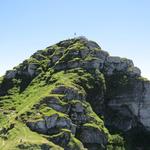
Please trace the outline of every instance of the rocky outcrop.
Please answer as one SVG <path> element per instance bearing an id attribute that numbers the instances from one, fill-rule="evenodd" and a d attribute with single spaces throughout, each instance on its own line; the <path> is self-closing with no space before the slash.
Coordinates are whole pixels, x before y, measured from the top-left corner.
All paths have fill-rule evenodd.
<path id="1" fill-rule="evenodd" d="M 83 92 L 83 89 L 79 89 L 74 87 L 68 87 L 63 85 L 61 86 L 56 87 L 54 90 L 53 89 L 51 93 L 54 94 L 63 94 L 64 95 L 64 99 L 67 100 L 71 100 L 75 99 L 80 100 L 85 100 L 86 96 L 85 94 L 86 94 L 84 90 Z M 82 92 L 80 91 L 82 90 Z"/>
<path id="2" fill-rule="evenodd" d="M 11 70 L 6 72 L 5 78 L 8 79 L 12 79 L 16 77 L 17 76 L 24 75 L 33 77 L 34 76 L 38 74 L 37 69 L 39 66 L 39 65 L 35 63 L 36 64 L 32 63 L 31 64 L 27 64 L 29 65 L 23 68 L 25 69 L 21 71 L 20 68 L 18 69 Z"/>
<path id="3" fill-rule="evenodd" d="M 40 101 L 40 103 L 34 106 L 36 111 L 37 110 L 38 110 L 37 114 L 40 114 L 44 105 L 45 108 L 48 107 L 50 108 L 50 112 L 45 114 L 43 111 L 42 116 L 44 115 L 43 119 L 37 120 L 35 120 L 31 113 L 27 113 L 32 115 L 27 117 L 32 118 L 33 122 L 30 122 L 27 118 L 26 120 L 28 127 L 33 131 L 37 132 L 41 134 L 48 135 L 48 139 L 58 145 L 65 148 L 66 149 L 68 148 L 69 142 L 72 138 L 73 135 L 82 142 L 85 147 L 92 150 L 93 148 L 100 149 L 105 149 L 108 142 L 108 133 L 107 129 L 103 129 L 101 128 L 105 128 L 103 122 L 97 118 L 96 114 L 93 113 L 93 111 L 90 106 L 86 101 L 86 92 L 79 86 L 81 85 L 71 86 L 60 85 L 52 89 L 51 93 L 53 96 L 44 97 L 44 99 Z M 84 147 L 80 144 L 81 145 L 80 150 Z M 58 97 L 56 96 L 54 95 L 58 95 Z M 61 113 L 63 113 L 63 117 Z M 57 112 L 62 112 L 60 113 Z"/>
<path id="4" fill-rule="evenodd" d="M 112 75 L 114 71 L 120 71 L 125 72 L 130 75 L 134 76 L 138 75 L 136 76 L 140 76 L 140 70 L 136 67 L 134 67 L 133 62 L 130 60 L 126 59 L 122 59 L 119 57 L 109 57 L 111 56 L 107 57 L 107 60 L 106 60 L 104 69 L 106 74 L 108 75 Z"/>
<path id="5" fill-rule="evenodd" d="M 90 149 L 101 150 L 106 148 L 105 146 L 107 143 L 108 142 L 107 139 L 106 135 L 96 127 L 93 126 L 89 124 L 85 124 L 85 125 L 81 127 L 79 133 L 80 131 L 80 133 L 79 137 L 78 137 L 81 142 L 85 144 L 84 145 Z"/>
<path id="6" fill-rule="evenodd" d="M 7 70 L 5 77 L 6 79 L 10 79 L 15 78 L 15 77 L 17 73 L 17 71 L 15 70 L 9 70 L 8 72 Z"/>
<path id="7" fill-rule="evenodd" d="M 72 123 L 70 119 L 64 117 L 60 117 L 56 114 L 55 114 L 51 116 L 45 116 L 43 120 L 41 120 L 33 122 L 27 122 L 27 124 L 32 130 L 42 134 L 50 134 L 59 133 L 59 130 L 62 128 L 64 128 L 69 130 L 73 133 L 71 134 L 75 134 L 76 126 Z"/>
<path id="8" fill-rule="evenodd" d="M 58 98 L 54 96 L 48 96 L 44 98 L 41 102 L 41 103 L 45 103 L 48 107 L 53 108 L 55 110 L 63 113 L 67 113 L 68 114 L 70 110 L 70 105 L 66 103 L 63 104 L 61 103 L 60 102 L 59 98 Z"/>
<path id="9" fill-rule="evenodd" d="M 30 76 L 32 76 L 36 75 L 36 69 L 38 68 L 38 64 L 32 64 L 34 63 L 30 64 L 29 63 L 27 71 Z"/>
<path id="10" fill-rule="evenodd" d="M 110 76 L 106 76 L 106 93 L 104 99 L 105 102 L 102 110 L 98 109 L 96 105 L 93 106 L 93 108 L 97 108 L 95 111 L 100 114 L 103 114 L 105 119 L 105 123 L 108 128 L 113 131 L 122 131 L 125 135 L 125 137 L 127 133 L 128 140 L 129 138 L 132 142 L 133 139 L 136 144 L 130 149 L 135 149 L 136 145 L 141 145 L 138 147 L 146 147 L 146 144 L 143 144 L 141 138 L 139 141 L 140 135 L 144 136 L 146 134 L 145 133 L 149 135 L 149 99 L 150 97 L 149 92 L 149 88 L 150 82 L 140 77 L 134 77 L 129 75 L 125 75 L 125 73 L 116 72 Z M 141 140 L 141 143 L 138 142 Z M 132 141 L 130 138 L 132 137 Z M 149 136 L 148 137 L 149 140 Z"/>
<path id="11" fill-rule="evenodd" d="M 150 130 L 150 82 L 141 77 L 141 70 L 135 66 L 131 60 L 124 58 L 109 55 L 106 51 L 102 50 L 100 46 L 95 41 L 90 41 L 84 37 L 78 37 L 80 38 L 69 39 L 48 47 L 44 50 L 40 50 L 35 53 L 28 59 L 12 70 L 6 72 L 5 76 L 0 79 L 0 119 L 2 123 L 0 126 L 0 146 L 5 140 L 9 142 L 12 134 L 19 135 L 18 138 L 23 134 L 22 139 L 20 139 L 20 143 L 9 149 L 26 148 L 36 148 L 45 150 L 56 146 L 56 148 L 67 150 L 120 150 L 118 149 L 136 150 L 140 149 L 144 150 L 149 148 Z M 35 141 L 25 141 L 30 138 L 26 134 L 31 134 L 32 139 L 36 138 Z M 14 128 L 17 121 L 19 124 L 19 129 Z M 7 120 L 11 120 L 7 123 L 10 125 L 5 125 Z M 13 128 L 7 128 L 13 124 Z M 117 134 L 121 132 L 121 136 Z M 147 137 L 143 141 L 143 137 Z"/>
<path id="12" fill-rule="evenodd" d="M 117 113 L 112 113 L 115 116 L 113 117 L 108 116 L 109 123 L 107 124 L 111 124 L 110 121 L 110 120 L 114 120 L 111 122 L 115 122 L 113 124 L 119 129 L 125 130 L 129 130 L 136 126 L 138 121 L 139 122 L 148 130 L 149 130 L 149 112 L 149 106 L 150 90 L 149 85 L 150 87 L 150 82 L 148 81 L 143 81 L 143 80 L 139 78 L 135 79 L 130 79 L 130 81 L 126 81 L 127 82 L 126 85 L 119 85 L 116 83 L 121 82 L 122 79 L 119 79 L 118 77 L 118 81 L 114 82 L 114 89 L 112 89 L 112 92 L 115 91 L 115 95 L 111 95 L 109 102 L 108 100 L 107 106 L 113 111 L 117 111 Z M 114 114 L 118 114 L 120 114 L 116 116 Z M 120 87 L 115 87 L 115 86 L 119 86 Z M 124 82 L 123 84 L 125 84 L 125 81 Z"/>

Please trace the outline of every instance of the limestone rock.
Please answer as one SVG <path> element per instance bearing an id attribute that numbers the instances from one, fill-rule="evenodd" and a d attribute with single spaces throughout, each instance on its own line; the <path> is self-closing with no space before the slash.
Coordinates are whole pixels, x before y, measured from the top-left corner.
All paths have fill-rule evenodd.
<path id="1" fill-rule="evenodd" d="M 86 108 L 84 107 L 83 106 L 80 102 L 74 102 L 76 103 L 72 103 L 70 107 L 70 112 L 69 113 L 70 117 L 74 124 L 78 125 L 78 126 L 83 124 L 87 122 L 89 120 L 88 116 L 85 111 Z"/>
<path id="2" fill-rule="evenodd" d="M 130 60 L 126 59 L 122 59 L 119 57 L 112 57 L 111 56 L 107 57 L 107 60 L 105 61 L 105 65 L 104 69 L 107 75 L 111 75 L 115 72 L 113 71 L 119 71 L 126 72 L 127 71 L 129 67 L 133 67 L 133 62 Z"/>
<path id="3" fill-rule="evenodd" d="M 59 135 L 54 135 L 50 137 L 50 140 L 55 143 L 55 144 L 60 145 L 60 146 L 65 148 L 68 144 L 71 138 L 71 132 L 66 130 L 62 130 Z"/>
<path id="4" fill-rule="evenodd" d="M 42 103 L 45 103 L 48 107 L 52 108 L 57 111 L 65 113 L 68 113 L 70 108 L 70 105 L 68 104 L 63 105 L 65 104 L 61 105 L 63 104 L 61 104 L 59 99 L 53 96 L 47 96 L 49 97 L 45 97 L 42 101 Z"/>
<path id="5" fill-rule="evenodd" d="M 4 140 L 10 146 L 14 145 L 19 142 L 14 141 L 13 145 L 8 142 L 12 140 L 10 137 L 17 136 L 17 140 L 21 137 L 19 147 L 8 147 L 11 149 L 33 149 L 33 146 L 38 146 L 39 150 L 41 147 L 41 142 L 45 144 L 44 149 L 49 149 L 51 144 L 55 147 L 55 144 L 64 147 L 60 149 L 71 150 L 85 150 L 86 148 L 89 150 L 124 149 L 129 146 L 129 150 L 143 149 L 149 149 L 150 131 L 150 82 L 142 78 L 140 69 L 134 66 L 133 62 L 129 59 L 111 56 L 105 51 L 94 41 L 90 41 L 84 37 L 77 37 L 79 38 L 70 39 L 63 41 L 39 51 L 34 54 L 29 58 L 12 70 L 6 72 L 6 75 L 0 79 L 0 119 L 2 123 L 0 131 L 0 150 Z M 28 147 L 28 143 L 27 144 L 32 137 L 33 139 L 32 147 Z M 24 130 L 31 134 L 31 136 L 28 140 L 29 134 L 25 135 Z M 110 133 L 118 134 L 118 130 L 121 135 L 114 136 Z M 34 136 L 38 139 L 34 140 Z M 26 143 L 27 147 L 23 147 Z"/>
<path id="6" fill-rule="evenodd" d="M 39 133 L 46 134 L 52 134 L 56 132 L 59 132 L 60 129 L 63 128 L 70 130 L 74 135 L 76 131 L 76 125 L 73 124 L 69 118 L 62 117 L 58 117 L 58 116 L 59 115 L 55 114 L 51 116 L 45 116 L 43 120 L 36 121 L 32 122 L 27 122 L 27 124 L 31 130 L 35 131 Z"/>
<path id="7" fill-rule="evenodd" d="M 28 70 L 27 70 L 30 76 L 32 76 L 36 74 L 36 70 L 38 66 L 37 64 L 29 64 L 28 66 Z"/>
<path id="8" fill-rule="evenodd" d="M 39 133 L 46 134 L 47 132 L 47 128 L 44 120 L 39 120 L 41 121 L 33 122 L 28 122 L 27 124 L 31 130 L 32 129 L 33 131 L 37 131 Z"/>
<path id="9" fill-rule="evenodd" d="M 45 59 L 46 58 L 42 55 L 43 53 L 43 51 L 42 50 L 38 50 L 37 52 L 32 55 L 32 57 L 39 61 L 41 61 Z"/>
<path id="10" fill-rule="evenodd" d="M 77 60 L 72 60 L 74 61 L 69 61 L 67 64 L 66 69 L 72 69 L 80 67 L 80 62 Z"/>
<path id="11" fill-rule="evenodd" d="M 90 52 L 91 51 L 87 48 L 85 48 L 80 51 L 81 58 L 85 58 Z"/>
<path id="12" fill-rule="evenodd" d="M 86 44 L 88 48 L 92 50 L 96 48 L 98 49 L 102 49 L 100 47 L 96 42 L 92 41 L 88 41 Z"/>
<path id="13" fill-rule="evenodd" d="M 97 128 L 93 126 L 87 125 L 84 126 L 80 129 L 80 133 L 79 138 L 82 142 L 83 143 L 85 144 L 87 148 L 90 147 L 94 148 L 94 144 L 95 146 L 95 148 L 96 150 L 101 149 L 105 149 L 105 147 L 108 141 L 107 142 L 107 138 L 104 133 Z"/>
<path id="14" fill-rule="evenodd" d="M 85 100 L 86 97 L 85 92 L 85 91 L 80 92 L 79 89 L 75 88 L 69 87 L 63 85 L 61 86 L 56 87 L 53 91 L 52 89 L 52 94 L 64 94 L 64 99 L 69 100 L 77 99 L 80 100 Z"/>
<path id="15" fill-rule="evenodd" d="M 45 121 L 47 129 L 48 129 L 52 128 L 56 126 L 56 122 L 59 116 L 56 114 L 55 114 L 50 117 L 45 116 Z"/>
<path id="16" fill-rule="evenodd" d="M 92 50 L 94 51 L 90 51 L 91 56 L 94 57 L 98 58 L 102 60 L 103 60 L 103 63 L 109 55 L 108 52 L 101 50 Z"/>
<path id="17" fill-rule="evenodd" d="M 61 56 L 58 55 L 54 55 L 51 59 L 52 63 L 55 63 L 59 60 Z"/>
<path id="18" fill-rule="evenodd" d="M 139 68 L 135 67 L 132 67 L 127 70 L 130 76 L 135 77 L 136 76 L 140 76 L 141 74 L 141 72 Z"/>
<path id="19" fill-rule="evenodd" d="M 148 130 L 150 130 L 150 118 L 148 114 L 150 113 L 150 108 L 149 110 L 150 102 L 150 82 L 141 80 L 135 80 L 130 83 L 130 87 L 128 84 L 130 90 L 122 89 L 123 91 L 121 92 L 118 91 L 114 97 L 112 97 L 108 104 L 108 105 L 112 110 L 116 110 L 111 114 L 115 114 L 116 111 L 119 114 L 119 115 L 114 118 L 113 116 L 111 118 L 108 114 L 108 117 L 113 119 L 114 119 L 114 124 L 112 121 L 107 124 L 112 124 L 118 128 L 124 130 L 129 130 L 133 128 L 133 127 L 137 125 L 137 122 L 139 122 Z M 117 88 L 113 90 L 116 90 L 117 92 Z M 121 91 L 121 87 L 120 90 Z"/>
<path id="20" fill-rule="evenodd" d="M 9 70 L 8 72 L 7 70 L 5 77 L 6 79 L 10 79 L 14 78 L 17 74 L 17 70 Z"/>
<path id="21" fill-rule="evenodd" d="M 101 68 L 103 64 L 103 60 L 99 59 L 90 59 L 92 60 L 87 60 L 82 62 L 81 67 L 87 69 L 88 70 L 93 69 L 97 69 Z"/>
<path id="22" fill-rule="evenodd" d="M 72 111 L 79 112 L 80 113 L 84 112 L 84 108 L 82 104 L 79 102 L 75 103 L 72 107 Z"/>

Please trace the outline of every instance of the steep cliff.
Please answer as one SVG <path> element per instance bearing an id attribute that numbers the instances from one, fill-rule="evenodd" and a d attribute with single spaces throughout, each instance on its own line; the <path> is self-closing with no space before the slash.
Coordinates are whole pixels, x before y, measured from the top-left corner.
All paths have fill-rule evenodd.
<path id="1" fill-rule="evenodd" d="M 83 37 L 71 39 L 62 41 L 43 50 L 39 50 L 26 60 L 12 70 L 7 71 L 5 75 L 0 78 L 0 150 L 22 149 L 61 150 L 82 150 L 86 149 L 91 150 L 149 150 L 150 145 L 149 143 L 150 137 L 149 133 L 150 129 L 150 81 L 142 78 L 140 70 L 134 66 L 132 60 L 124 58 L 110 56 L 107 52 L 102 50 L 98 44 Z"/>

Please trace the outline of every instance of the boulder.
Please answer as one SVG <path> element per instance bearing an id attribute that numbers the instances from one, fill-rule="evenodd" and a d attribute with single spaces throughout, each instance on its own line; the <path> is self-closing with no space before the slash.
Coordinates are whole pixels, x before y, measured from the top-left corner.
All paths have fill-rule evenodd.
<path id="1" fill-rule="evenodd" d="M 87 122 L 88 118 L 88 116 L 83 113 L 72 112 L 71 114 L 70 112 L 70 117 L 73 123 L 79 126 L 80 125 L 81 125 Z"/>
<path id="2" fill-rule="evenodd" d="M 9 70 L 8 72 L 7 70 L 5 77 L 6 79 L 10 79 L 15 78 L 15 77 L 17 74 L 17 70 Z"/>
<path id="3" fill-rule="evenodd" d="M 82 104 L 79 102 L 77 102 L 71 106 L 71 110 L 78 113 L 83 113 L 84 112 L 84 108 Z"/>
<path id="4" fill-rule="evenodd" d="M 109 55 L 108 52 L 101 50 L 92 50 L 91 52 L 90 50 L 90 55 L 93 57 L 95 57 L 99 59 L 103 60 L 103 63 Z"/>
<path id="5" fill-rule="evenodd" d="M 88 55 L 90 51 L 89 49 L 85 47 L 85 48 L 80 50 L 80 52 L 81 58 L 85 58 L 87 55 L 88 57 Z"/>
<path id="6" fill-rule="evenodd" d="M 70 55 L 71 59 L 73 57 L 74 58 L 78 56 L 79 56 L 79 50 L 78 49 L 70 48 L 72 49 L 68 49 L 66 54 L 65 54 L 68 58 Z"/>
<path id="7" fill-rule="evenodd" d="M 85 91 L 82 90 L 82 93 L 81 90 L 78 89 L 74 87 L 75 88 L 71 87 L 70 87 L 62 85 L 60 86 L 59 86 L 54 89 L 53 89 L 51 93 L 54 94 L 63 94 L 64 96 L 64 100 L 75 100 L 73 99 L 81 100 L 85 100 L 86 96 Z"/>
<path id="8" fill-rule="evenodd" d="M 61 56 L 59 55 L 53 55 L 51 58 L 51 62 L 54 63 L 55 63 L 59 60 Z"/>
<path id="9" fill-rule="evenodd" d="M 56 61 L 56 65 L 55 63 L 54 68 L 56 71 L 65 70 L 67 69 L 67 63 L 63 62 L 59 62 L 58 64 Z"/>
<path id="10" fill-rule="evenodd" d="M 36 71 L 38 67 L 38 64 L 32 63 L 28 65 L 28 67 L 27 71 L 30 76 L 32 76 L 36 75 Z"/>
<path id="11" fill-rule="evenodd" d="M 42 56 L 42 50 L 38 50 L 37 52 L 32 55 L 32 57 L 39 61 L 45 60 L 47 58 L 45 58 L 43 54 Z"/>
<path id="12" fill-rule="evenodd" d="M 42 134 L 51 134 L 58 133 L 60 129 L 64 128 L 69 130 L 73 133 L 71 134 L 75 134 L 76 130 L 76 125 L 72 123 L 70 119 L 66 117 L 60 117 L 56 114 L 54 114 L 50 116 L 44 116 L 44 118 L 40 120 L 32 122 L 27 122 L 28 127 L 32 130 Z"/>
<path id="13" fill-rule="evenodd" d="M 71 132 L 68 130 L 64 130 L 62 129 L 60 133 L 52 136 L 49 138 L 49 140 L 58 145 L 64 148 L 67 146 L 71 138 Z"/>
<path id="14" fill-rule="evenodd" d="M 80 62 L 77 60 L 72 60 L 74 61 L 69 61 L 67 64 L 67 69 L 72 69 L 80 67 Z"/>
<path id="15" fill-rule="evenodd" d="M 47 132 L 47 127 L 45 123 L 45 120 L 38 120 L 40 121 L 32 122 L 27 122 L 27 126 L 32 130 L 42 134 L 46 134 Z"/>
<path id="16" fill-rule="evenodd" d="M 99 59 L 89 59 L 91 60 L 82 61 L 81 63 L 81 67 L 88 70 L 93 69 L 98 69 L 102 67 L 103 65 L 103 60 Z"/>
<path id="17" fill-rule="evenodd" d="M 128 70 L 128 68 L 133 68 L 134 66 L 132 60 L 122 58 L 118 57 L 112 57 L 111 56 L 107 57 L 107 58 L 104 65 L 104 70 L 105 74 L 110 75 L 111 75 L 115 72 L 114 71 L 122 72 L 126 73 Z"/>
<path id="18" fill-rule="evenodd" d="M 65 113 L 68 113 L 70 108 L 70 105 L 68 104 L 62 104 L 58 98 L 53 96 L 48 96 L 44 98 L 41 102 L 41 103 L 45 103 L 48 107 L 52 108 L 57 111 Z"/>
<path id="19" fill-rule="evenodd" d="M 107 142 L 107 138 L 105 134 L 98 128 L 91 124 L 86 124 L 82 126 L 80 130 L 80 133 L 78 139 L 84 144 L 87 149 L 89 145 L 92 149 L 93 149 L 97 147 L 97 148 L 99 147 L 100 149 L 104 149 L 107 147 L 105 147 L 108 141 Z M 97 150 L 99 149 L 95 149 Z"/>
<path id="20" fill-rule="evenodd" d="M 139 68 L 135 67 L 131 67 L 129 68 L 128 68 L 127 72 L 131 77 L 140 76 L 141 74 L 141 70 Z"/>
<path id="21" fill-rule="evenodd" d="M 74 102 L 76 103 L 72 103 L 70 109 L 69 115 L 73 123 L 79 126 L 80 125 L 81 125 L 87 122 L 88 118 L 88 116 L 85 112 L 85 108 L 83 106 L 81 102 Z"/>
<path id="22" fill-rule="evenodd" d="M 58 114 L 55 114 L 51 116 L 50 117 L 46 116 L 45 117 L 46 128 L 49 129 L 50 129 L 56 126 L 56 123 L 59 116 Z"/>

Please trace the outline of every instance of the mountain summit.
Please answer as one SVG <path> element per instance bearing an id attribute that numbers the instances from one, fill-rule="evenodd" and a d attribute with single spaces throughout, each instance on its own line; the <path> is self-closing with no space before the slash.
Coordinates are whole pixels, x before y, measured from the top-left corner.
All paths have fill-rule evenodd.
<path id="1" fill-rule="evenodd" d="M 26 60 L 17 66 L 12 70 L 7 71 L 5 75 L 0 78 L 0 150 L 149 150 L 150 146 L 149 142 L 150 138 L 150 81 L 142 77 L 140 69 L 134 66 L 132 60 L 124 58 L 110 56 L 108 52 L 104 51 L 96 42 L 88 40 L 84 37 L 80 37 L 62 41 L 43 50 L 39 50 Z"/>

